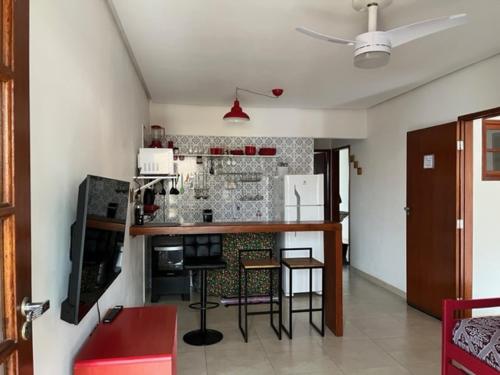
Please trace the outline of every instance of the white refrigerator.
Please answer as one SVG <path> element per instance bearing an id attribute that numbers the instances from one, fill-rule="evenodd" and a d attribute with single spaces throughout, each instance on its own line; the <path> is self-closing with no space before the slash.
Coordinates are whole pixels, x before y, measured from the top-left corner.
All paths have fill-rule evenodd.
<path id="1" fill-rule="evenodd" d="M 315 221 L 324 220 L 324 175 L 287 175 L 277 178 L 273 194 L 273 203 L 276 220 L 293 221 Z M 277 250 L 284 248 L 312 247 L 313 258 L 324 261 L 323 248 L 323 232 L 286 232 L 278 234 L 277 243 Z M 293 293 L 304 293 L 309 291 L 309 270 L 293 270 Z M 322 293 L 321 276 L 321 270 L 313 270 L 313 292 Z M 286 295 L 290 295 L 289 284 L 289 271 L 285 266 L 283 274 L 283 288 Z M 308 251 L 291 251 L 282 253 L 284 257 L 308 257 Z"/>

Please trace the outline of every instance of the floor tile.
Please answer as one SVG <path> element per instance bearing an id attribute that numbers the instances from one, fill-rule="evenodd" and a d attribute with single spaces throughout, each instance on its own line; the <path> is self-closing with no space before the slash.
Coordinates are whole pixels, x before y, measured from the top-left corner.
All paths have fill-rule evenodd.
<path id="1" fill-rule="evenodd" d="M 278 374 L 298 374 L 321 373 L 333 375 L 341 375 L 342 373 L 335 363 L 327 356 L 322 352 L 321 348 L 316 349 L 311 348 L 308 350 L 283 352 L 279 353 L 273 353 L 269 354 L 269 359 L 277 375 Z"/>
<path id="2" fill-rule="evenodd" d="M 248 350 L 223 350 L 211 351 L 206 353 L 207 369 L 207 375 L 232 375 L 236 374 L 247 375 L 252 375 L 275 374 L 274 370 L 265 353 L 259 350 L 246 349 Z"/>
<path id="3" fill-rule="evenodd" d="M 440 364 L 436 364 L 432 365 L 426 365 L 408 366 L 407 368 L 410 372 L 413 375 L 440 375 L 441 373 L 441 368 Z"/>
<path id="4" fill-rule="evenodd" d="M 237 307 L 221 307 L 208 311 L 207 321 L 208 327 L 223 332 L 224 338 L 220 343 L 206 347 L 198 347 L 185 344 L 182 339 L 183 334 L 199 327 L 199 312 L 188 309 L 189 302 L 166 299 L 161 303 L 175 303 L 178 307 L 178 375 L 255 375 L 295 374 L 312 375 L 440 375 L 441 326 L 439 321 L 410 307 L 399 297 L 355 275 L 346 272 L 344 276 L 344 337 L 336 337 L 327 329 L 323 338 L 309 325 L 308 314 L 293 314 L 293 339 L 289 340 L 284 333 L 281 341 L 269 325 L 269 317 L 264 315 L 249 316 L 249 342 L 245 343 L 238 327 Z M 301 295 L 294 295 L 294 308 L 307 307 L 308 297 Z M 268 307 L 260 305 L 251 307 L 251 311 Z M 284 324 L 287 324 L 286 303 L 285 298 Z M 314 296 L 314 302 L 318 304 L 321 298 Z M 314 318 L 318 319 L 320 314 L 315 314 Z"/>
<path id="5" fill-rule="evenodd" d="M 403 367 L 383 367 L 379 368 L 372 368 L 360 370 L 356 370 L 349 372 L 349 375 L 410 375 L 412 374 L 408 370 Z"/>
<path id="6" fill-rule="evenodd" d="M 177 361 L 177 365 L 178 375 L 206 375 L 207 373 L 206 360 L 204 351 L 199 352 L 192 352 L 178 353 Z"/>
<path id="7" fill-rule="evenodd" d="M 323 342 L 323 351 L 346 373 L 373 368 L 390 367 L 399 367 L 398 362 L 369 339 L 354 339 L 338 340 L 335 338 L 326 338 Z"/>

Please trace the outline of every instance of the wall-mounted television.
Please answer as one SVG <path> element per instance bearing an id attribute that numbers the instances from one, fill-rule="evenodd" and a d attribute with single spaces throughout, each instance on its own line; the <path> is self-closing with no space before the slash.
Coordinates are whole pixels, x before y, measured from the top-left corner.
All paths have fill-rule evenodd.
<path id="1" fill-rule="evenodd" d="M 70 250 L 71 270 L 69 278 L 67 299 L 61 305 L 61 319 L 69 323 L 78 324 L 113 282 L 121 272 L 121 262 L 124 244 L 126 221 L 128 213 L 129 182 L 90 175 L 79 185 L 76 222 L 71 226 L 71 246 Z"/>

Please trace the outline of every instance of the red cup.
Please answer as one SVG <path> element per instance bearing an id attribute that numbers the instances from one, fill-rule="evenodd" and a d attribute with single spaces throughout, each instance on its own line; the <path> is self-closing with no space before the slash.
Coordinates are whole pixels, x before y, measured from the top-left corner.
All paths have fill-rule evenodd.
<path id="1" fill-rule="evenodd" d="M 248 155 L 255 155 L 256 153 L 256 147 L 254 146 L 245 146 L 245 154 Z"/>

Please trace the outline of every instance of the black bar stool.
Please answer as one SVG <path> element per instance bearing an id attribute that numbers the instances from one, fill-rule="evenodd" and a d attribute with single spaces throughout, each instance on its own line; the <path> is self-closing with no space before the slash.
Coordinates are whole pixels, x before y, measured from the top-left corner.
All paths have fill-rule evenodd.
<path id="1" fill-rule="evenodd" d="M 184 236 L 184 261 L 183 259 L 184 270 L 200 271 L 200 302 L 190 304 L 189 307 L 195 309 L 200 310 L 200 329 L 194 330 L 187 333 L 183 336 L 183 340 L 190 345 L 202 346 L 215 344 L 223 339 L 223 335 L 221 332 L 207 328 L 207 321 L 206 314 L 208 309 L 212 309 L 218 307 L 218 303 L 207 301 L 207 272 L 211 270 L 216 270 L 225 269 L 227 265 L 226 261 L 222 257 L 222 240 L 220 235 L 201 235 L 199 236 Z"/>
<path id="2" fill-rule="evenodd" d="M 270 314 L 270 324 L 280 340 L 282 335 L 281 330 L 282 311 L 281 306 L 281 267 L 279 263 L 272 255 L 273 249 L 240 249 L 238 255 L 238 312 L 239 328 L 244 338 L 245 342 L 248 342 L 248 315 L 259 315 Z M 264 271 L 269 270 L 269 278 L 270 282 L 269 289 L 269 311 L 264 311 L 248 312 L 248 273 L 251 271 Z M 273 309 L 274 302 L 273 281 L 273 271 L 278 271 L 278 321 L 278 329 L 274 324 L 274 314 L 276 313 Z M 260 259 L 242 259 L 242 253 L 256 253 L 259 252 L 268 252 L 268 257 Z M 244 282 L 244 328 L 242 327 L 241 310 L 242 301 L 241 286 L 242 272 L 243 270 Z"/>
<path id="3" fill-rule="evenodd" d="M 281 248 L 280 251 L 281 266 L 289 268 L 289 327 L 288 329 L 283 326 L 284 331 L 291 340 L 292 338 L 292 314 L 309 312 L 309 322 L 321 336 L 324 336 L 324 327 L 325 323 L 324 314 L 324 292 L 325 288 L 324 263 L 312 257 L 312 248 Z M 293 270 L 304 270 L 309 269 L 309 309 L 299 309 L 293 310 L 292 300 L 293 290 Z M 321 269 L 322 286 L 321 303 L 321 308 L 313 308 L 312 298 L 313 296 L 313 269 Z M 284 258 L 282 253 L 286 251 L 309 251 L 309 257 L 291 258 Z M 313 322 L 312 313 L 317 311 L 321 311 L 321 329 Z M 283 289 L 280 293 L 284 293 Z"/>

